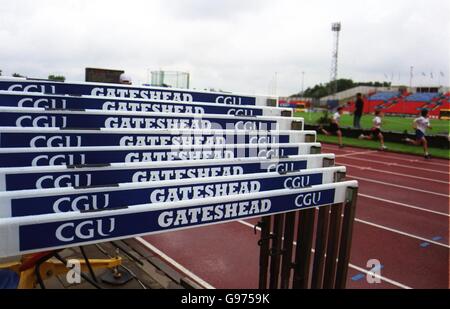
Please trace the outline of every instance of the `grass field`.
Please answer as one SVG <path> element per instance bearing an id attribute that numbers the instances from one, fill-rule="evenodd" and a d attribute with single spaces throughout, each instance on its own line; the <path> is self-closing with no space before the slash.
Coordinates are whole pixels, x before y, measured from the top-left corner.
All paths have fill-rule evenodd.
<path id="1" fill-rule="evenodd" d="M 410 154 L 423 155 L 423 148 L 418 146 L 414 146 L 406 144 L 386 142 L 386 146 L 388 147 L 388 151 L 391 151 Z M 380 149 L 380 143 L 377 141 L 373 141 L 361 140 L 354 138 L 350 138 L 344 137 L 343 140 L 344 145 L 372 149 Z M 429 148 L 429 151 L 432 157 L 450 159 L 450 154 L 449 150 L 445 149 L 435 148 Z M 336 144 L 338 143 L 336 136 L 327 136 L 320 134 L 317 137 L 319 142 L 329 143 Z"/>
<path id="2" fill-rule="evenodd" d="M 412 125 L 413 118 L 407 118 L 386 116 L 383 120 L 383 131 L 401 132 L 402 133 L 406 130 L 411 133 L 414 132 Z M 423 151 L 422 147 L 414 146 L 401 143 L 395 143 L 387 142 L 386 145 L 389 151 L 421 155 L 423 155 Z M 378 141 L 370 141 L 353 138 L 344 137 L 343 140 L 344 145 L 353 146 L 371 149 L 379 149 L 380 145 Z M 429 130 L 427 134 L 443 134 L 448 135 L 449 131 L 450 121 L 446 120 L 441 120 L 431 119 L 431 124 L 433 129 Z M 316 124 L 318 119 L 324 114 L 319 112 L 317 113 L 296 113 L 295 116 L 305 118 L 305 123 L 312 124 Z M 448 149 L 430 148 L 429 151 L 432 156 L 441 158 L 450 159 L 450 153 Z M 372 126 L 373 115 L 366 115 L 362 117 L 361 124 L 364 129 L 370 129 Z M 341 119 L 341 127 L 353 127 L 353 116 L 349 115 L 343 115 Z M 327 136 L 320 134 L 318 136 L 318 141 L 321 142 L 337 144 L 337 136 Z"/>
<path id="3" fill-rule="evenodd" d="M 406 130 L 411 133 L 413 133 L 412 124 L 413 118 L 394 117 L 390 116 L 385 116 L 383 119 L 383 125 L 382 130 L 386 131 L 399 132 L 403 133 Z M 431 135 L 436 134 L 443 134 L 448 135 L 449 133 L 450 121 L 446 120 L 430 119 L 431 121 L 432 129 L 427 132 Z M 316 124 L 318 119 L 324 114 L 319 112 L 317 113 L 296 113 L 295 116 L 304 118 L 306 124 Z M 353 116 L 349 115 L 343 115 L 341 119 L 341 127 L 353 127 Z M 366 115 L 362 117 L 361 124 L 364 129 L 369 129 L 372 127 L 372 123 L 373 115 Z"/>

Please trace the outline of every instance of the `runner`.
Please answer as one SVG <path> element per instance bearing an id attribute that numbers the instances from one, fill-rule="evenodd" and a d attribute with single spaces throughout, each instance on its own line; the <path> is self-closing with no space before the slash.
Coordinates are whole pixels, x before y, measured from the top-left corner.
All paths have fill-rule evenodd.
<path id="1" fill-rule="evenodd" d="M 382 121 L 383 123 L 382 119 L 384 115 L 382 111 L 378 110 L 375 111 L 375 116 L 372 121 L 373 125 L 371 129 L 371 134 L 366 136 L 367 135 L 361 134 L 358 139 L 370 140 L 379 139 L 381 146 L 380 150 L 386 150 L 387 148 L 384 143 L 384 137 L 381 131 Z"/>
<path id="2" fill-rule="evenodd" d="M 428 117 L 428 110 L 424 108 L 421 112 L 421 116 L 413 120 L 413 128 L 415 129 L 416 133 L 416 139 L 414 140 L 407 138 L 404 139 L 405 142 L 417 146 L 422 145 L 424 150 L 424 155 L 425 159 L 430 159 L 431 157 L 428 151 L 428 142 L 426 138 L 426 130 L 432 128 Z"/>
<path id="3" fill-rule="evenodd" d="M 320 127 L 321 130 L 325 135 L 329 136 L 333 134 L 337 135 L 338 139 L 339 148 L 343 148 L 344 146 L 342 140 L 342 132 L 340 128 L 340 120 L 343 113 L 344 109 L 343 107 L 339 107 L 336 112 L 333 116 L 331 120 L 330 126 L 327 131 L 322 127 Z"/>

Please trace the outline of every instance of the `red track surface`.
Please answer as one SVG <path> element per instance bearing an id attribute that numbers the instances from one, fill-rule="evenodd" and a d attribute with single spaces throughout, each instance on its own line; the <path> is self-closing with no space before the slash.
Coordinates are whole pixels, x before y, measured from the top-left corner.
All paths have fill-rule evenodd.
<path id="1" fill-rule="evenodd" d="M 352 148 L 339 149 L 331 145 L 324 145 L 323 151 L 337 154 L 337 165 L 348 165 L 347 170 L 348 178 L 360 181 L 360 194 L 358 201 L 347 288 L 449 288 L 449 161 L 440 159 L 425 160 L 416 156 L 388 153 Z M 246 225 L 243 221 L 145 237 L 145 242 L 159 249 L 163 259 L 171 259 L 183 267 L 187 275 L 196 275 L 196 280 L 217 288 L 257 288 L 258 281 L 259 235 L 255 235 L 251 227 L 257 220 L 249 220 Z M 372 259 L 378 259 L 384 267 L 381 271 L 382 282 L 378 284 L 369 284 L 364 278 L 357 280 L 355 276 L 370 269 L 365 264 Z"/>

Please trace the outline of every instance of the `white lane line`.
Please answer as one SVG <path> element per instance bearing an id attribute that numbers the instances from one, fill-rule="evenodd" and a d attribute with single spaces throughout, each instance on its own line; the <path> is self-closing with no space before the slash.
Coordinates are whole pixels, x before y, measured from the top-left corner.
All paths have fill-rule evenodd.
<path id="1" fill-rule="evenodd" d="M 441 243 L 431 240 L 412 234 L 400 231 L 396 229 L 390 228 L 380 225 L 376 224 L 366 221 L 356 218 L 355 221 L 364 224 L 395 233 L 405 236 L 409 237 L 426 242 L 430 243 L 450 249 L 450 246 L 446 244 Z"/>
<path id="2" fill-rule="evenodd" d="M 385 159 L 393 159 L 405 161 L 412 163 L 417 163 L 433 165 L 445 167 L 449 168 L 450 166 L 450 162 L 449 160 L 449 164 L 426 161 L 422 158 L 422 159 L 412 159 L 400 158 L 402 157 L 395 155 L 398 153 L 388 152 L 390 151 L 384 152 L 387 156 L 379 155 L 378 155 L 374 153 L 379 153 L 378 151 L 374 151 L 373 154 L 369 155 L 374 156 Z M 341 149 L 330 147 L 326 147 L 329 146 L 322 143 L 322 149 L 325 151 L 330 150 L 328 151 L 340 150 L 342 150 Z M 408 156 L 408 153 L 403 155 Z M 351 151 L 347 151 L 345 152 L 349 152 Z M 416 156 L 414 157 L 418 157 L 420 156 Z M 403 154 L 398 154 L 401 155 Z"/>
<path id="3" fill-rule="evenodd" d="M 335 162 L 338 164 L 351 167 L 356 168 L 363 170 L 365 170 L 382 173 L 386 174 L 390 174 L 404 177 L 417 179 L 424 180 L 432 182 L 447 184 L 450 184 L 450 182 L 447 181 L 437 180 L 429 178 L 417 176 L 406 174 L 393 172 L 385 170 L 370 167 L 366 167 L 362 166 L 349 164 L 342 162 Z"/>
<path id="4" fill-rule="evenodd" d="M 349 263 L 349 268 L 351 268 L 364 273 L 369 274 L 378 278 L 395 286 L 405 289 L 412 289 L 412 288 L 401 283 L 385 277 L 378 274 L 375 274 L 369 271 L 359 267 L 353 264 Z M 253 229 L 254 229 L 254 226 L 247 222 L 243 221 L 238 221 L 238 222 L 247 226 Z M 294 241 L 292 245 L 297 246 L 297 242 Z M 256 229 L 261 232 L 261 228 L 257 227 Z M 313 248 L 312 250 L 313 254 L 315 251 Z"/>
<path id="5" fill-rule="evenodd" d="M 346 149 L 338 148 L 337 146 L 335 147 L 330 147 L 330 144 L 325 145 L 324 143 L 320 143 L 322 144 L 322 148 L 326 148 L 333 151 L 336 150 L 340 151 L 341 152 L 348 153 L 352 153 L 356 151 Z"/>
<path id="6" fill-rule="evenodd" d="M 432 213 L 438 215 L 444 216 L 446 217 L 450 217 L 450 214 L 445 213 L 427 209 L 416 206 L 411 205 L 394 201 L 381 198 L 369 195 L 359 193 L 358 196 L 360 196 L 366 198 L 372 199 L 392 204 L 417 210 Z"/>
<path id="7" fill-rule="evenodd" d="M 347 177 L 361 180 L 374 183 L 381 184 L 387 186 L 395 187 L 412 191 L 422 192 L 423 193 L 430 194 L 434 195 L 441 196 L 448 198 L 450 197 L 450 195 L 446 194 L 439 193 L 431 191 L 424 190 L 411 187 L 394 184 L 386 182 L 378 181 L 362 177 L 361 177 L 350 175 L 348 173 Z"/>
<path id="8" fill-rule="evenodd" d="M 425 238 L 412 234 L 400 231 L 400 230 L 395 229 L 363 220 L 356 218 L 355 219 L 356 222 L 364 224 L 381 229 L 389 231 L 400 235 L 405 236 L 416 239 L 422 241 L 430 243 L 447 248 L 450 248 L 450 246 L 446 244 L 437 242 L 429 239 Z M 238 222 L 245 224 L 243 220 Z M 245 225 L 251 226 L 251 224 L 249 223 Z M 252 228 L 254 227 L 253 225 Z"/>
<path id="9" fill-rule="evenodd" d="M 366 159 L 360 158 L 350 158 L 353 160 L 367 162 L 373 162 L 379 164 L 391 166 L 393 166 L 405 168 L 430 172 L 442 174 L 450 175 L 450 173 L 447 171 L 442 171 L 432 170 L 424 168 L 417 167 L 408 165 L 404 165 L 396 163 L 392 163 L 375 160 Z M 335 156 L 338 157 L 340 156 Z"/>
<path id="10" fill-rule="evenodd" d="M 376 152 L 377 151 L 365 151 L 363 152 L 358 152 L 346 154 L 340 155 L 336 155 L 336 158 L 341 157 L 346 157 L 350 156 L 359 155 L 368 154 Z"/>
<path id="11" fill-rule="evenodd" d="M 381 280 L 403 289 L 411 289 L 413 288 L 385 277 L 362 268 L 355 265 L 349 264 L 349 267 L 354 269 L 358 271 L 369 275 L 373 277 L 375 277 Z"/>
<path id="12" fill-rule="evenodd" d="M 149 243 L 141 237 L 137 237 L 136 240 L 138 241 L 143 245 L 164 259 L 175 267 L 182 272 L 198 283 L 200 285 L 207 289 L 214 289 L 216 288 L 190 271 L 164 253 L 154 246 Z"/>
<path id="13" fill-rule="evenodd" d="M 445 167 L 449 168 L 450 166 L 450 161 L 449 164 L 433 163 L 435 162 L 425 161 L 424 159 L 418 160 L 420 159 L 409 159 L 392 156 L 389 154 L 393 154 L 392 153 L 386 152 L 386 156 L 378 155 L 374 154 L 370 154 L 370 156 L 385 159 L 391 159 L 409 162 L 410 163 L 418 163 L 426 165 L 432 165 Z"/>

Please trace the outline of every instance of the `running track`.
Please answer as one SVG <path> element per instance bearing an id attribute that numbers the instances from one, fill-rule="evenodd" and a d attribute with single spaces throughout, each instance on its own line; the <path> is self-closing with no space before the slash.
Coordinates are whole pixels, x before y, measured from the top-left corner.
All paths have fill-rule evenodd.
<path id="1" fill-rule="evenodd" d="M 347 288 L 449 288 L 449 191 L 449 160 L 435 159 L 428 161 L 416 156 L 374 151 L 347 147 L 342 150 L 333 145 L 323 144 L 323 152 L 333 153 L 337 155 L 337 164 L 347 166 L 347 178 L 359 180 L 360 185 L 349 272 L 347 284 Z M 258 284 L 259 235 L 254 234 L 253 226 L 257 220 L 249 220 L 145 237 L 139 239 L 144 245 L 170 264 L 206 288 L 257 288 Z M 378 284 L 368 284 L 363 275 L 370 269 L 366 265 L 370 259 L 378 259 L 383 266 L 381 273 L 382 282 Z"/>

